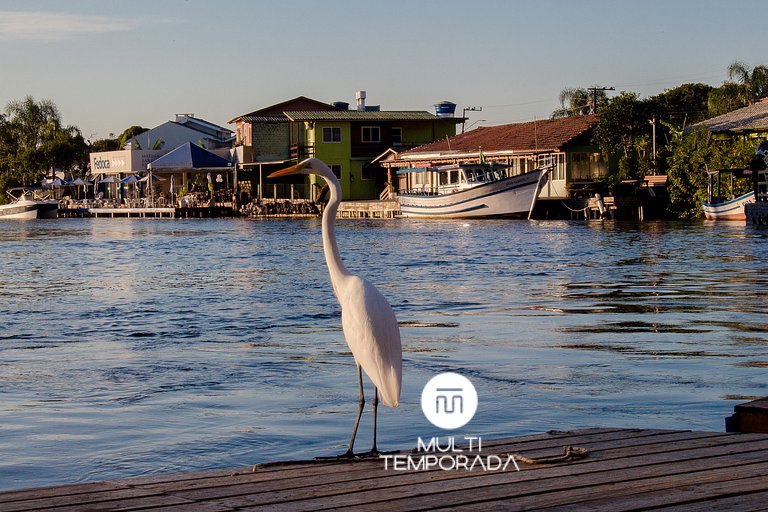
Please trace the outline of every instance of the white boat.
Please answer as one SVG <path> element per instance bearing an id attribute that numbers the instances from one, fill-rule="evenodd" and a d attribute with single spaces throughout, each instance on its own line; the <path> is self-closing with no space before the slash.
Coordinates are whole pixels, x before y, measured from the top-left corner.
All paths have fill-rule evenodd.
<path id="1" fill-rule="evenodd" d="M 58 201 L 54 199 L 49 199 L 38 196 L 35 192 L 38 189 L 30 188 L 16 188 L 8 191 L 9 195 L 14 199 L 10 204 L 0 205 L 0 220 L 5 219 L 25 219 L 56 218 L 58 215 Z M 18 196 L 14 196 L 13 192 L 19 192 Z"/>
<path id="2" fill-rule="evenodd" d="M 752 191 L 748 193 L 731 200 L 722 202 L 714 202 L 712 203 L 704 201 L 703 206 L 705 218 L 709 220 L 729 220 L 742 221 L 746 220 L 745 205 L 753 203 L 755 199 L 755 193 Z"/>
<path id="3" fill-rule="evenodd" d="M 485 163 L 477 164 L 456 164 L 441 166 L 398 170 L 400 184 L 398 196 L 402 217 L 472 218 L 477 217 L 530 216 L 542 185 L 546 183 L 548 167 L 513 176 L 507 176 L 508 166 Z"/>
<path id="4" fill-rule="evenodd" d="M 709 220 L 718 220 L 741 221 L 746 220 L 745 205 L 755 202 L 755 192 L 751 191 L 738 197 L 732 198 L 727 200 L 723 198 L 722 187 L 722 175 L 726 175 L 730 178 L 727 190 L 734 191 L 734 178 L 751 178 L 752 175 L 750 169 L 724 169 L 708 172 L 708 200 L 702 202 L 705 218 Z"/>

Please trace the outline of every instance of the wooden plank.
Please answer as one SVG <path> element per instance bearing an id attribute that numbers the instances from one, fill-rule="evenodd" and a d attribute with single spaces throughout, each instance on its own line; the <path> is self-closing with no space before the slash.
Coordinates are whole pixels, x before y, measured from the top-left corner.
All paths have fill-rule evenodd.
<path id="1" fill-rule="evenodd" d="M 375 510 L 384 506 L 388 507 L 413 509 L 420 506 L 425 509 L 437 507 L 446 500 L 450 503 L 462 503 L 469 498 L 471 502 L 481 496 L 485 499 L 502 499 L 508 495 L 525 496 L 531 493 L 531 482 L 535 482 L 536 492 L 555 492 L 561 489 L 581 485 L 591 486 L 604 480 L 620 480 L 629 472 L 656 474 L 689 471 L 693 466 L 692 457 L 704 460 L 704 467 L 718 463 L 707 460 L 715 456 L 726 457 L 735 452 L 745 458 L 765 459 L 765 455 L 753 450 L 768 450 L 768 438 L 753 447 L 744 443 L 711 447 L 712 455 L 705 455 L 699 447 L 689 450 L 661 451 L 657 453 L 626 458 L 620 457 L 604 460 L 586 459 L 566 465 L 541 467 L 529 467 L 521 473 L 484 473 L 456 476 L 454 472 L 440 472 L 449 474 L 443 479 L 435 481 L 423 480 L 395 487 L 385 487 L 381 479 L 373 479 L 369 489 L 352 489 L 340 490 L 333 498 L 334 506 L 354 506 L 360 510 Z M 298 502 L 299 492 L 292 493 L 291 501 L 264 504 L 264 510 L 312 510 L 329 497 L 328 492 L 335 490 L 325 485 L 320 489 L 310 487 L 305 490 L 314 494 Z M 247 506 L 260 505 L 267 495 L 252 495 L 220 501 L 231 506 Z"/>
<path id="2" fill-rule="evenodd" d="M 290 468 L 283 472 L 274 472 L 267 474 L 243 474 L 228 478 L 210 479 L 193 483 L 185 483 L 180 495 L 196 500 L 201 497 L 218 498 L 254 493 L 264 493 L 272 491 L 289 491 L 293 489 L 320 486 L 327 494 L 337 487 L 350 486 L 358 488 L 367 480 L 375 481 L 378 486 L 385 485 L 385 479 L 402 479 L 402 473 L 383 470 L 383 460 L 373 459 L 316 466 L 304 465 L 297 470 Z M 586 439 L 581 436 L 560 436 L 548 439 L 534 438 L 525 443 L 514 443 L 515 448 L 522 448 L 525 453 L 531 455 L 542 455 L 560 451 L 563 445 L 573 442 L 582 442 Z M 649 439 L 660 440 L 657 436 L 669 431 L 619 431 L 590 433 L 590 442 L 604 441 L 609 449 L 617 442 L 626 443 L 630 439 Z M 430 478 L 445 479 L 462 477 L 461 473 L 447 473 L 436 469 L 429 472 Z M 154 485 L 150 488 L 168 491 L 180 488 L 175 483 Z M 690 432 L 666 434 L 676 440 L 693 436 Z M 425 480 L 424 475 L 411 478 Z M 496 448 L 508 448 L 510 445 L 501 445 Z M 335 484 L 328 488 L 327 484 Z"/>
<path id="3" fill-rule="evenodd" d="M 209 476 L 202 472 L 194 482 L 186 478 L 160 478 L 155 481 L 148 479 L 129 479 L 118 481 L 127 485 L 141 483 L 152 489 L 168 491 L 180 488 L 187 490 L 224 485 L 235 485 L 243 483 L 269 482 L 275 484 L 282 481 L 295 486 L 306 485 L 306 478 L 325 477 L 337 481 L 350 477 L 354 480 L 370 477 L 370 472 L 381 469 L 383 464 L 381 459 L 368 459 L 329 461 L 300 461 L 285 463 L 266 464 L 231 472 L 218 472 Z M 526 446 L 528 450 L 552 448 L 558 450 L 564 444 L 583 442 L 587 435 L 591 439 L 610 439 L 623 438 L 627 436 L 644 437 L 667 431 L 630 431 L 597 429 L 574 434 L 562 432 L 552 435 L 539 435 L 520 437 L 518 442 L 514 443 L 516 447 Z M 377 476 L 385 476 L 390 473 L 382 471 Z"/>
<path id="4" fill-rule="evenodd" d="M 574 510 L 579 504 L 596 497 L 604 503 L 604 507 L 597 506 L 596 510 L 607 510 L 619 512 L 621 510 L 646 510 L 653 507 L 635 497 L 652 495 L 661 491 L 669 491 L 668 499 L 661 503 L 674 504 L 676 499 L 685 500 L 685 496 L 692 494 L 707 498 L 729 496 L 739 492 L 751 492 L 755 490 L 766 490 L 766 477 L 763 475 L 755 477 L 744 477 L 751 472 L 768 470 L 768 462 L 756 468 L 744 466 L 736 468 L 719 468 L 707 471 L 636 480 L 621 481 L 594 485 L 532 496 L 524 500 L 519 497 L 510 497 L 449 508 L 433 507 L 429 510 L 496 511 L 552 510 L 557 506 L 562 510 Z M 613 504 L 625 497 L 635 500 L 629 508 L 614 508 Z M 391 510 L 388 504 L 380 510 Z M 734 484 L 739 485 L 740 490 L 734 490 Z M 409 510 L 425 510 L 422 508 L 409 508 Z M 590 507 L 582 510 L 595 510 Z"/>
<path id="5" fill-rule="evenodd" d="M 700 485 L 687 485 L 663 490 L 655 489 L 649 492 L 633 494 L 622 497 L 611 496 L 610 498 L 597 499 L 537 510 L 552 512 L 582 512 L 598 510 L 609 510 L 613 512 L 629 512 L 651 508 L 656 511 L 695 512 L 721 512 L 725 510 L 756 511 L 768 509 L 768 493 L 765 489 L 764 476 Z M 760 491 L 756 492 L 748 490 L 753 485 Z M 738 492 L 733 488 L 738 485 Z"/>
<path id="6" fill-rule="evenodd" d="M 106 492 L 47 497 L 39 499 L 33 499 L 0 504 L 0 510 L 6 512 L 37 511 L 76 512 L 88 508 L 101 511 L 114 510 L 127 510 L 166 505 L 190 505 L 191 501 L 181 498 L 160 493 L 155 493 L 137 488 L 130 488 Z"/>
<path id="7" fill-rule="evenodd" d="M 316 509 L 395 510 L 459 509 L 464 510 L 525 510 L 542 507 L 573 510 L 635 510 L 641 507 L 687 507 L 683 510 L 706 510 L 694 506 L 719 504 L 725 508 L 735 504 L 768 508 L 768 437 L 764 434 L 734 434 L 660 430 L 618 429 L 591 429 L 483 441 L 483 454 L 519 453 L 535 457 L 556 454 L 563 445 L 583 446 L 591 450 L 588 458 L 564 464 L 521 466 L 521 472 L 405 471 L 383 470 L 383 460 L 327 461 L 298 461 L 184 474 L 157 475 L 43 489 L 30 489 L 0 493 L 0 511 L 47 510 L 61 512 L 89 509 L 108 510 L 199 510 L 218 512 L 233 510 L 311 510 Z"/>

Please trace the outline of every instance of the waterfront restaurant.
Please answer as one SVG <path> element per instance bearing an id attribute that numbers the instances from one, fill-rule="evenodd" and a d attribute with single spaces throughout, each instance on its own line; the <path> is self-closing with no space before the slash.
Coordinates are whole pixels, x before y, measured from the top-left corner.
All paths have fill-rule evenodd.
<path id="1" fill-rule="evenodd" d="M 237 157 L 231 149 L 223 149 L 210 151 L 188 142 L 172 150 L 126 150 L 90 153 L 91 178 L 96 184 L 94 191 L 95 199 L 106 198 L 113 206 L 124 206 L 128 198 L 139 194 L 139 187 L 143 186 L 144 206 L 167 206 L 180 205 L 182 198 L 185 206 L 199 206 L 208 201 L 214 192 L 216 203 L 228 203 L 236 192 L 237 174 L 236 167 Z M 124 180 L 132 176 L 143 177 L 139 180 Z M 144 182 L 138 186 L 135 181 Z"/>

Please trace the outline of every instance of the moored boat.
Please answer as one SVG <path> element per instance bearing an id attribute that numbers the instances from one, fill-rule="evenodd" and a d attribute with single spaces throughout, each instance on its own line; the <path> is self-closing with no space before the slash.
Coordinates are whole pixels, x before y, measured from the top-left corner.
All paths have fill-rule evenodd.
<path id="1" fill-rule="evenodd" d="M 544 168 L 513 176 L 507 176 L 508 166 L 486 163 L 477 164 L 455 164 L 432 167 L 404 169 L 398 171 L 400 182 L 400 191 L 398 195 L 402 217 L 466 218 L 512 216 L 529 216 L 534 206 L 541 187 L 546 181 L 548 169 Z"/>
<path id="2" fill-rule="evenodd" d="M 745 209 L 745 205 L 753 203 L 755 199 L 755 193 L 753 191 L 728 201 L 716 202 L 712 203 L 704 201 L 703 204 L 705 218 L 709 220 L 725 220 L 742 221 L 746 219 Z"/>
<path id="3" fill-rule="evenodd" d="M 709 181 L 708 186 L 708 200 L 702 202 L 705 218 L 709 220 L 715 220 L 742 221 L 746 220 L 745 205 L 755 202 L 755 192 L 751 191 L 737 197 L 732 196 L 728 199 L 723 198 L 722 190 L 722 174 L 729 176 L 729 183 L 727 188 L 732 194 L 735 188 L 734 178 L 747 178 L 752 176 L 751 170 L 747 169 L 722 169 L 724 170 L 710 171 L 708 174 Z"/>
<path id="4" fill-rule="evenodd" d="M 36 188 L 18 188 L 7 191 L 13 199 L 12 203 L 0 205 L 0 219 L 23 219 L 56 218 L 58 215 L 58 201 L 54 199 L 49 199 L 40 197 L 35 194 Z M 14 195 L 13 192 L 19 192 L 18 196 Z"/>

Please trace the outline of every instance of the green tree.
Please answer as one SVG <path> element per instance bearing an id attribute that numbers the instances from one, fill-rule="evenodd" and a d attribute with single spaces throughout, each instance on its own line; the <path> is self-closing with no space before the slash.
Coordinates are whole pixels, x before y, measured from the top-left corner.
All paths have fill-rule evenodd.
<path id="1" fill-rule="evenodd" d="M 148 131 L 150 129 L 135 125 L 124 130 L 122 134 L 118 137 L 119 145 L 119 149 L 123 149 L 129 140 L 144 132 Z M 136 149 L 141 149 L 140 147 Z"/>
<path id="2" fill-rule="evenodd" d="M 596 99 L 596 108 L 598 112 L 604 106 L 608 103 L 606 91 L 602 90 L 600 86 L 595 86 L 596 90 L 590 91 L 584 88 L 566 88 L 562 89 L 559 95 L 560 109 L 554 111 L 551 115 L 551 119 L 556 119 L 573 116 L 586 115 L 592 113 L 592 104 Z"/>
<path id="3" fill-rule="evenodd" d="M 657 113 L 657 105 L 651 100 L 640 100 L 636 93 L 623 92 L 610 100 L 600 111 L 600 118 L 593 130 L 593 142 L 599 147 L 605 158 L 618 157 L 618 171 L 609 176 L 607 186 L 611 189 L 622 180 L 639 179 L 654 170 L 651 137 L 652 127 L 650 122 Z"/>
<path id="4" fill-rule="evenodd" d="M 708 103 L 710 116 L 714 117 L 751 104 L 768 95 L 768 66 L 758 65 L 753 68 L 740 61 L 735 61 L 728 66 L 728 79 L 721 87 L 713 89 L 710 93 Z"/>
<path id="5" fill-rule="evenodd" d="M 740 61 L 735 61 L 729 65 L 728 70 L 729 79 L 736 82 L 741 86 L 740 97 L 743 103 L 747 105 L 754 103 L 760 99 L 768 96 L 768 67 L 761 65 L 751 68 L 746 64 Z"/>
<path id="6" fill-rule="evenodd" d="M 0 188 L 4 191 L 13 186 L 34 184 L 53 170 L 71 171 L 85 171 L 88 159 L 87 146 L 78 128 L 63 125 L 59 111 L 55 104 L 49 100 L 35 101 L 33 97 L 28 96 L 22 100 L 9 102 L 5 109 L 0 128 Z"/>
<path id="7" fill-rule="evenodd" d="M 116 151 L 121 149 L 121 147 L 118 139 L 114 137 L 114 134 L 110 134 L 110 137 L 102 139 L 98 139 L 91 143 L 91 152 L 97 152 Z"/>
<path id="8" fill-rule="evenodd" d="M 729 139 L 716 138 L 707 130 L 702 128 L 684 135 L 675 146 L 669 160 L 668 187 L 670 198 L 670 211 L 679 218 L 688 219 L 701 217 L 703 213 L 702 202 L 707 199 L 708 179 L 708 172 L 720 169 L 745 168 L 755 152 L 754 144 L 743 138 Z M 742 189 L 750 187 L 747 179 L 742 183 L 737 183 Z"/>
<path id="9" fill-rule="evenodd" d="M 708 85 L 700 83 L 687 83 L 671 89 L 651 98 L 656 102 L 660 110 L 661 120 L 672 125 L 684 127 L 702 121 L 708 117 L 708 103 L 709 95 L 713 88 Z"/>

